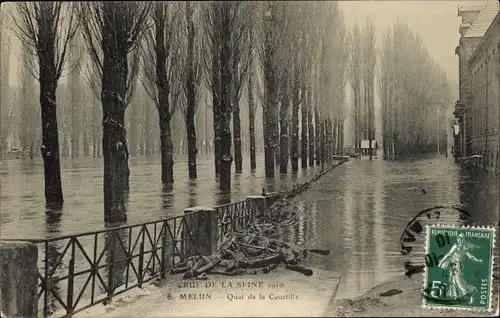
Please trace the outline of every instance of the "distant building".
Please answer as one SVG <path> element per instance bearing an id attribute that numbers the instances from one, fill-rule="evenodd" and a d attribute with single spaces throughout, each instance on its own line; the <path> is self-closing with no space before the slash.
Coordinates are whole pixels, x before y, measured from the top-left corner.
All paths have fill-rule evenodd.
<path id="1" fill-rule="evenodd" d="M 456 103 L 454 112 L 455 118 L 455 142 L 454 146 L 455 158 L 461 158 L 476 155 L 481 155 L 480 159 L 474 159 L 476 163 L 487 169 L 500 171 L 500 146 L 500 63 L 500 18 L 498 1 L 489 0 L 485 5 L 460 6 L 457 14 L 463 18 L 459 29 L 461 36 L 459 45 L 455 52 L 459 57 L 459 80 L 460 100 Z"/>

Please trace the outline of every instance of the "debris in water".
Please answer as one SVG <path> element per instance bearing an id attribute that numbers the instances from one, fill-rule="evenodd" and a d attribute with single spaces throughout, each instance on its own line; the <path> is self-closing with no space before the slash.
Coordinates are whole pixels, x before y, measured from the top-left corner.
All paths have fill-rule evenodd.
<path id="1" fill-rule="evenodd" d="M 379 294 L 379 296 L 383 297 L 387 297 L 394 296 L 394 295 L 402 293 L 402 290 L 396 289 L 393 289 L 389 290 L 385 292 Z"/>

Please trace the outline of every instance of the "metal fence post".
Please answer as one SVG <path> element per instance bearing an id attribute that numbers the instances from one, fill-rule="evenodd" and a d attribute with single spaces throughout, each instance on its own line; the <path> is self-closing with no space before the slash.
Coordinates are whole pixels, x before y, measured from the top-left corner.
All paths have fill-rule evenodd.
<path id="1" fill-rule="evenodd" d="M 161 251 L 161 266 L 160 275 L 161 279 L 164 279 L 165 277 L 166 270 L 168 261 L 167 257 L 167 253 L 168 235 L 167 237 L 168 229 L 168 225 L 167 221 L 164 221 L 163 226 L 162 246 Z"/>
<path id="2" fill-rule="evenodd" d="M 74 273 L 75 251 L 75 243 L 76 237 L 75 237 L 71 239 L 71 259 L 69 260 L 68 269 L 67 293 L 67 313 L 70 314 L 74 311 L 73 305 L 73 301 L 74 283 Z"/>
<path id="3" fill-rule="evenodd" d="M 144 250 L 144 241 L 140 243 L 139 259 L 138 272 L 139 277 L 138 278 L 138 287 L 141 288 L 142 288 L 143 280 L 143 276 Z"/>
<path id="4" fill-rule="evenodd" d="M 114 272 L 115 250 L 115 233 L 111 232 L 110 242 L 109 259 L 108 279 L 108 283 L 107 298 L 108 303 L 111 302 L 113 294 L 114 288 Z"/>

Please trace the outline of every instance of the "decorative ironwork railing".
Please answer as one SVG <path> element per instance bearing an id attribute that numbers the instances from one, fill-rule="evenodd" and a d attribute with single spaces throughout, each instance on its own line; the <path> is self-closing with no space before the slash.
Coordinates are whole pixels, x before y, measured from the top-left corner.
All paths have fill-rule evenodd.
<path id="1" fill-rule="evenodd" d="M 253 222 L 256 215 L 257 205 L 255 200 L 247 200 L 234 203 L 227 204 L 214 207 L 217 211 L 218 219 L 218 223 L 217 242 L 221 243 L 228 234 L 234 232 L 242 230 Z"/>
<path id="2" fill-rule="evenodd" d="M 130 225 L 47 239 L 26 239 L 39 247 L 39 286 L 38 297 L 39 307 L 45 317 L 50 315 L 63 316 L 70 316 L 102 302 L 109 302 L 113 297 L 151 280 L 159 276 L 163 278 L 168 270 L 185 261 L 188 256 L 193 254 L 207 234 L 199 232 L 202 227 L 198 226 L 196 215 L 205 211 L 198 211 L 157 221 L 134 225 Z M 213 207 L 217 212 L 217 239 L 219 243 L 228 233 L 241 230 L 253 222 L 259 207 L 255 199 L 247 200 Z M 286 194 L 286 191 L 265 194 L 266 206 L 270 205 L 278 198 Z"/>
<path id="3" fill-rule="evenodd" d="M 39 260 L 39 307 L 43 312 L 44 317 L 54 314 L 59 316 L 68 315 L 84 310 L 98 303 L 110 301 L 112 297 L 135 287 L 141 287 L 143 283 L 159 276 L 164 276 L 167 270 L 184 261 L 184 251 L 189 245 L 192 249 L 205 234 L 196 232 L 196 228 L 191 229 L 192 224 L 186 221 L 189 217 L 200 212 L 193 213 L 169 218 L 164 220 L 136 225 L 124 226 L 43 240 L 26 240 L 37 244 L 43 258 Z"/>
<path id="4" fill-rule="evenodd" d="M 200 252 L 202 243 L 207 240 L 206 236 L 217 239 L 217 243 L 222 241 L 228 233 L 242 230 L 254 221 L 258 211 L 262 211 L 273 204 L 276 200 L 290 194 L 289 190 L 270 193 L 263 193 L 260 197 L 214 207 L 217 213 L 217 233 L 205 233 L 208 229 L 202 222 L 206 222 L 205 210 L 195 211 L 167 219 L 140 224 L 123 226 L 47 239 L 23 239 L 15 241 L 27 241 L 37 244 L 40 256 L 38 278 L 39 282 L 38 299 L 39 305 L 44 317 L 54 314 L 58 316 L 69 316 L 102 302 L 106 303 L 113 297 L 153 279 L 158 276 L 163 278 L 168 270 L 185 261 L 187 257 Z M 211 228 L 211 232 L 216 230 Z"/>

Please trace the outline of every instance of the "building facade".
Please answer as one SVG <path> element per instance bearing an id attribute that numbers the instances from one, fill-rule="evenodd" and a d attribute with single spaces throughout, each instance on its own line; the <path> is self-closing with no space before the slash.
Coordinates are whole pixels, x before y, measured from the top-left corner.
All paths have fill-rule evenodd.
<path id="1" fill-rule="evenodd" d="M 459 81 L 460 99 L 455 106 L 455 126 L 458 126 L 455 132 L 455 158 L 461 158 L 474 155 L 473 163 L 485 169 L 500 172 L 500 56 L 499 52 L 500 44 L 500 18 L 498 1 L 489 0 L 484 6 L 461 6 L 458 13 L 462 18 L 460 29 L 461 39 L 455 53 L 459 56 Z"/>

